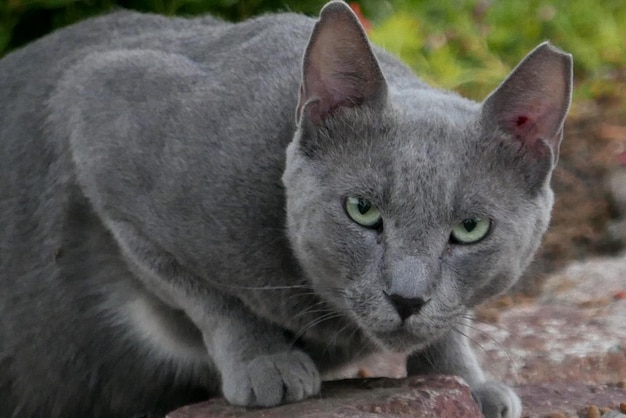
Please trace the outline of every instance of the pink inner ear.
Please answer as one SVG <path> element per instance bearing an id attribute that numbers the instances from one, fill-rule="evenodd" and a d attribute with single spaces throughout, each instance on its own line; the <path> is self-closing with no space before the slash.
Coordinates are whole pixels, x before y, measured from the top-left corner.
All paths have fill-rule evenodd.
<path id="1" fill-rule="evenodd" d="M 541 118 L 532 116 L 527 114 L 520 114 L 512 117 L 507 124 L 510 130 L 509 132 L 513 135 L 530 150 L 538 156 L 545 156 L 547 149 L 541 147 L 537 147 L 537 142 L 541 139 L 545 140 L 551 146 L 551 138 L 545 135 L 547 132 L 541 132 Z"/>
<path id="2" fill-rule="evenodd" d="M 303 81 L 296 116 L 300 118 L 300 113 L 303 109 L 314 124 L 318 124 L 340 107 L 358 107 L 370 98 L 373 104 L 377 98 L 382 98 L 386 92 L 385 81 L 365 34 L 356 17 L 346 4 L 341 2 L 330 2 L 322 11 L 309 41 L 303 61 Z"/>
<path id="3" fill-rule="evenodd" d="M 547 43 L 543 43 L 528 55 L 511 74 L 484 102 L 483 119 L 490 124 L 495 122 L 499 129 L 535 152 L 544 153 L 546 147 L 540 145 L 543 141 L 551 148 L 555 157 L 558 155 L 558 149 L 562 134 L 562 125 L 571 99 L 572 67 L 571 56 L 553 47 Z"/>
<path id="4" fill-rule="evenodd" d="M 528 145 L 532 146 L 536 141 L 536 137 L 542 134 L 538 131 L 539 127 L 537 118 L 532 116 L 527 113 L 520 114 L 513 114 L 510 119 L 508 119 L 504 125 L 509 132 L 514 135 L 520 140 Z"/>
<path id="5" fill-rule="evenodd" d="M 511 128 L 512 133 L 515 135 L 523 142 L 527 145 L 532 147 L 535 143 L 538 138 L 537 138 L 540 134 L 537 130 L 537 121 L 528 115 L 523 114 L 521 115 L 515 116 Z"/>
<path id="6" fill-rule="evenodd" d="M 515 103 L 517 109 L 510 109 L 504 120 L 505 121 L 504 128 L 510 130 L 511 134 L 517 136 L 519 140 L 530 146 L 534 146 L 538 139 L 549 140 L 555 133 L 559 116 L 558 107 L 554 105 L 549 97 L 525 98 L 521 96 L 521 100 Z"/>
<path id="7" fill-rule="evenodd" d="M 520 127 L 528 122 L 530 118 L 527 116 L 521 115 L 523 116 L 518 116 L 515 123 L 516 123 L 516 126 Z"/>

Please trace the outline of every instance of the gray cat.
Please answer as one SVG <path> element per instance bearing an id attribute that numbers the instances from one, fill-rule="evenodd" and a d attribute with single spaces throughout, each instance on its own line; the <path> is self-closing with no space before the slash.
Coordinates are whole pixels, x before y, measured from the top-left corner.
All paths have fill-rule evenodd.
<path id="1" fill-rule="evenodd" d="M 382 349 L 410 353 L 408 373 L 449 373 L 465 377 L 487 417 L 520 417 L 521 403 L 511 388 L 484 377 L 467 340 L 468 310 L 511 285 L 528 264 L 548 224 L 553 198 L 549 185 L 571 96 L 572 57 L 546 43 L 539 45 L 481 105 L 426 85 L 394 57 L 370 45 L 355 16 L 343 2 L 330 2 L 316 21 L 296 14 L 270 15 L 233 25 L 210 18 L 178 19 L 122 11 L 65 28 L 3 58 L 0 62 L 0 417 L 114 417 L 159 416 L 178 406 L 222 393 L 231 404 L 262 407 L 301 400 L 320 392 L 320 373 L 348 360 Z"/>

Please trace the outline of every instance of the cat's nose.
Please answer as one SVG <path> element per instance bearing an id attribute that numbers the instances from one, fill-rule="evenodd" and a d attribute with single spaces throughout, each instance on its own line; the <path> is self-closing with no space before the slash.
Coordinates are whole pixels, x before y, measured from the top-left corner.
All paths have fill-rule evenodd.
<path id="1" fill-rule="evenodd" d="M 391 302 L 395 308 L 403 322 L 413 314 L 418 314 L 426 303 L 428 303 L 430 299 L 425 299 L 421 297 L 414 297 L 408 298 L 401 295 L 393 294 L 389 295 L 385 293 L 387 297 Z"/>

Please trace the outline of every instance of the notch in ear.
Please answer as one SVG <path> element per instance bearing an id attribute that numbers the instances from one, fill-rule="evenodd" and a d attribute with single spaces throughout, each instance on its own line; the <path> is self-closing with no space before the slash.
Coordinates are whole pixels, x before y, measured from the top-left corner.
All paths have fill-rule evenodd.
<path id="1" fill-rule="evenodd" d="M 329 3 L 322 9 L 319 19 L 314 28 L 304 55 L 302 70 L 302 78 L 299 101 L 296 112 L 297 122 L 303 115 L 317 126 L 339 107 L 355 107 L 369 101 L 383 100 L 386 95 L 386 82 L 371 48 L 366 35 L 354 12 L 342 1 L 334 1 Z"/>
<path id="2" fill-rule="evenodd" d="M 571 102 L 573 69 L 572 56 L 562 51 L 545 41 L 537 47 L 524 58 L 501 85 L 484 101 L 482 108 L 482 120 L 484 125 L 505 133 L 519 141 L 537 157 L 542 158 L 551 150 L 554 164 L 557 160 L 565 117 Z"/>

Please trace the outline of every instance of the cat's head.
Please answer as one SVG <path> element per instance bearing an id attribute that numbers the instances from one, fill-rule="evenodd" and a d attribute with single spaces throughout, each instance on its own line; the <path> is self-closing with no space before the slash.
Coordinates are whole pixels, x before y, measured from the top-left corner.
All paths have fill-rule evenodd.
<path id="1" fill-rule="evenodd" d="M 384 56 L 386 78 L 354 14 L 340 1 L 325 6 L 305 52 L 300 100 L 297 110 L 298 130 L 287 152 L 287 164 L 283 179 L 287 195 L 288 232 L 293 247 L 315 291 L 388 349 L 403 350 L 418 347 L 453 327 L 469 308 L 506 289 L 519 277 L 532 258 L 549 223 L 553 197 L 549 184 L 552 170 L 556 164 L 564 119 L 571 100 L 572 57 L 546 43 L 539 45 L 481 105 L 449 93 L 424 87 L 416 81 L 411 89 L 400 79 L 405 70 Z"/>

